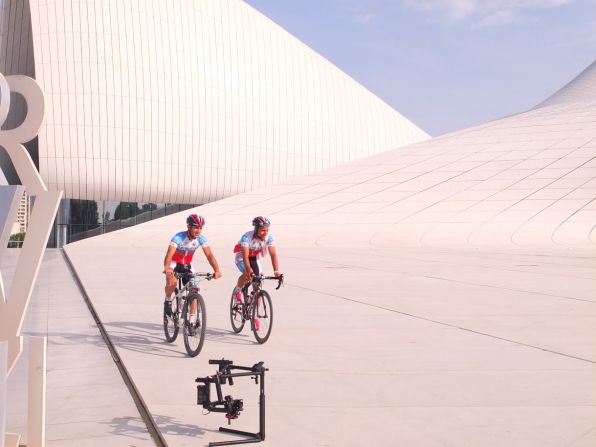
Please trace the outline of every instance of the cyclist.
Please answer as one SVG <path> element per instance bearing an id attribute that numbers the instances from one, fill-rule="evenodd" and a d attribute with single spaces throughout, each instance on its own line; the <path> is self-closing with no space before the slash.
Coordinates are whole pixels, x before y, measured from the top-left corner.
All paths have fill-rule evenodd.
<path id="1" fill-rule="evenodd" d="M 174 292 L 177 282 L 174 272 L 182 274 L 193 271 L 191 263 L 193 258 L 194 253 L 200 246 L 204 254 L 214 271 L 214 278 L 217 279 L 221 277 L 221 273 L 216 259 L 208 245 L 207 240 L 202 233 L 202 229 L 205 224 L 205 218 L 196 214 L 191 214 L 186 218 L 187 230 L 175 234 L 171 240 L 164 259 L 164 271 L 166 279 L 164 309 L 167 315 L 171 315 L 171 307 L 172 293 Z M 190 317 L 196 316 L 196 300 L 192 302 L 190 313 Z M 188 280 L 183 280 L 185 284 Z"/>
<path id="2" fill-rule="evenodd" d="M 236 266 L 242 273 L 233 292 L 236 300 L 241 303 L 242 292 L 241 291 L 242 287 L 250 281 L 252 276 L 258 276 L 261 272 L 261 266 L 258 258 L 265 257 L 267 250 L 271 258 L 272 265 L 274 272 L 274 276 L 279 277 L 281 274 L 278 269 L 278 259 L 273 236 L 269 234 L 270 222 L 266 217 L 258 216 L 253 219 L 252 224 L 255 229 L 244 234 L 234 248 Z"/>

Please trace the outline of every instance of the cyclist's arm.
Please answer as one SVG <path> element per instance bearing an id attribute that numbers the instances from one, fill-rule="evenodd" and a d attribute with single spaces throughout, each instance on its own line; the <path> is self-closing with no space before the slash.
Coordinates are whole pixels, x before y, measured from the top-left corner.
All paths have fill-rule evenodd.
<path id="1" fill-rule="evenodd" d="M 241 246 L 241 252 L 245 267 L 245 271 L 248 276 L 250 277 L 250 276 L 253 272 L 250 264 L 249 257 L 249 247 L 247 246 Z"/>
<path id="2" fill-rule="evenodd" d="M 214 271 L 214 275 L 215 279 L 217 279 L 221 277 L 221 273 L 216 259 L 212 252 L 211 248 L 207 246 L 208 247 L 203 247 L 203 251 L 209 263 Z"/>
<path id="3" fill-rule="evenodd" d="M 272 245 L 268 247 L 269 254 L 271 257 L 272 266 L 274 271 L 274 276 L 279 276 L 280 273 L 278 269 L 279 269 L 278 264 L 278 259 L 275 246 Z"/>
<path id="4" fill-rule="evenodd" d="M 172 271 L 171 267 L 172 258 L 176 250 L 175 246 L 170 245 L 166 253 L 164 260 L 164 271 L 167 275 L 171 275 Z"/>

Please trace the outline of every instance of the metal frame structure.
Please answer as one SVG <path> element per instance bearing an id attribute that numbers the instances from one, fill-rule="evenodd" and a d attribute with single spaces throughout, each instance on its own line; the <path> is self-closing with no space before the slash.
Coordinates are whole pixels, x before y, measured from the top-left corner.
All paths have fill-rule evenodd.
<path id="1" fill-rule="evenodd" d="M 210 412 L 224 412 L 229 425 L 232 419 L 237 419 L 243 409 L 243 399 L 234 399 L 229 395 L 224 397 L 221 386 L 227 382 L 230 386 L 234 384 L 233 379 L 240 377 L 251 377 L 259 387 L 259 431 L 255 433 L 223 427 L 218 428 L 223 432 L 245 436 L 249 439 L 230 441 L 209 442 L 209 446 L 235 445 L 265 441 L 265 372 L 269 370 L 264 367 L 264 362 L 259 362 L 251 367 L 236 365 L 230 360 L 220 359 L 222 360 L 209 360 L 209 364 L 218 364 L 218 371 L 215 375 L 196 379 L 195 382 L 203 384 L 197 386 L 197 403 Z M 216 401 L 211 401 L 210 385 L 215 384 L 217 397 Z M 244 372 L 232 372 L 232 370 L 238 370 Z"/>

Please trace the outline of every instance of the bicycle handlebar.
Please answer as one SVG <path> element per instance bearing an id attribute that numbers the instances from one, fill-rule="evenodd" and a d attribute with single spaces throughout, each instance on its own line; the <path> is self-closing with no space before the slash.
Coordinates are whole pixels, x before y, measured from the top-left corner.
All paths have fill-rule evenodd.
<path id="1" fill-rule="evenodd" d="M 215 277 L 216 276 L 212 273 L 191 273 L 193 272 L 183 273 L 173 272 L 174 276 L 177 278 L 190 277 L 188 276 L 196 277 L 200 277 L 204 278 L 209 281 Z"/>
<path id="2" fill-rule="evenodd" d="M 253 280 L 277 280 L 278 282 L 276 289 L 277 290 L 280 288 L 283 283 L 284 279 L 284 275 L 283 274 L 279 276 L 265 276 L 261 275 L 253 277 Z"/>

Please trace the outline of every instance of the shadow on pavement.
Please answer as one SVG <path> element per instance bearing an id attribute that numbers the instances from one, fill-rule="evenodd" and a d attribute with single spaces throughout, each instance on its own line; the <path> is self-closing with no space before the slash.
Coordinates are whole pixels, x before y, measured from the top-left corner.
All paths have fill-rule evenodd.
<path id="1" fill-rule="evenodd" d="M 147 428 L 143 420 L 139 417 L 116 417 L 108 422 L 100 422 L 98 423 L 111 426 L 110 433 L 112 434 L 145 441 L 149 435 Z"/>
<path id="2" fill-rule="evenodd" d="M 159 429 L 163 435 L 192 436 L 201 437 L 209 432 L 218 433 L 220 432 L 218 430 L 208 429 L 204 429 L 198 426 L 189 424 L 181 423 L 171 416 L 157 415 L 152 415 Z"/>
<path id="3" fill-rule="evenodd" d="M 208 432 L 219 433 L 218 430 L 204 429 L 195 425 L 181 423 L 171 416 L 155 415 L 153 417 L 162 435 L 177 436 L 184 436 L 201 438 Z M 109 425 L 111 434 L 141 440 L 145 440 L 149 434 L 146 426 L 143 420 L 139 417 L 114 417 L 111 421 L 105 422 L 100 422 L 100 424 Z"/>
<path id="4" fill-rule="evenodd" d="M 163 333 L 163 326 L 157 323 L 149 323 L 129 321 L 103 323 L 113 344 L 119 349 L 124 349 L 158 356 L 173 357 L 187 357 L 183 343 L 182 330 L 174 343 L 168 343 L 165 339 Z M 48 336 L 48 344 L 55 347 L 86 344 L 105 347 L 105 343 L 99 332 L 93 334 L 79 333 L 24 331 L 24 335 L 33 336 Z M 246 345 L 251 345 L 257 343 L 252 337 L 249 329 L 245 328 L 243 333 L 235 334 L 232 330 L 215 328 L 206 328 L 206 342 Z M 96 327 L 94 324 L 89 327 Z"/>

